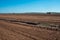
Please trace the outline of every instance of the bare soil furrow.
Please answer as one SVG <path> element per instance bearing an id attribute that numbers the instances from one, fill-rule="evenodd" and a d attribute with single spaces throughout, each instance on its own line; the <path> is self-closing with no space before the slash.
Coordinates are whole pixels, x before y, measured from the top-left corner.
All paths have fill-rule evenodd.
<path id="1" fill-rule="evenodd" d="M 29 37 L 36 38 L 36 39 L 49 39 L 49 40 L 52 40 L 52 39 L 54 40 L 57 39 L 59 33 L 57 31 L 54 32 L 54 31 L 46 31 L 44 30 L 44 31 L 41 31 L 39 32 L 33 29 L 27 29 L 27 28 L 25 29 L 23 28 L 24 26 L 23 27 L 21 25 L 16 27 L 16 26 L 13 26 L 17 24 L 10 25 L 10 26 L 8 25 L 8 27 L 4 27 L 10 30 L 18 33 L 25 34 L 25 35 L 28 35 Z M 45 36 L 42 36 L 42 35 L 45 35 Z M 5 25 L 7 25 L 6 23 Z M 42 35 L 39 35 L 42 34 Z M 26 30 L 28 30 L 26 31 Z M 46 37 L 48 37 L 46 38 Z M 10 27 L 11 26 L 11 27 Z M 9 27 L 9 28 L 8 27 Z M 15 27 L 15 28 L 14 28 Z M 51 33 L 50 33 L 51 32 Z M 52 33 L 53 33 L 53 34 Z M 57 33 L 58 33 L 58 34 Z M 50 34 L 51 34 L 51 35 Z M 30 35 L 30 36 L 29 35 Z M 32 36 L 31 36 L 32 35 Z"/>
<path id="2" fill-rule="evenodd" d="M 8 30 L 5 28 L 4 29 L 2 25 L 2 28 L 0 25 L 0 39 L 3 40 L 36 40 L 29 37 L 24 36 L 26 35 L 19 34 L 15 32 Z"/>

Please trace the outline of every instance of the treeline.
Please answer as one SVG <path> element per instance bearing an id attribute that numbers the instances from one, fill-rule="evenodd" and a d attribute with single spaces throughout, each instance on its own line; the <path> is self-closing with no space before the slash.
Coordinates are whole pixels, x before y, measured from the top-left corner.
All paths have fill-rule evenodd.
<path id="1" fill-rule="evenodd" d="M 1 14 L 60 14 L 60 12 L 45 12 L 47 13 L 43 12 L 28 12 L 24 13 L 0 13 Z"/>

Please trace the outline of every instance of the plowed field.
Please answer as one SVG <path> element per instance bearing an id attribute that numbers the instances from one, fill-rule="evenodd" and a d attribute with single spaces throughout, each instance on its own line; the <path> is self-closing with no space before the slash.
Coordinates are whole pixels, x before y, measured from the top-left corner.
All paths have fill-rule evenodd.
<path id="1" fill-rule="evenodd" d="M 36 25 L 37 22 L 41 23 L 45 22 L 43 23 L 47 22 L 45 23 L 52 23 L 60 25 L 60 16 L 58 15 L 6 15 L 8 14 L 2 15 L 1 13 L 0 18 L 0 40 L 60 40 L 60 30 L 56 30 L 52 29 L 54 30 L 45 28 L 39 27 L 38 27 L 37 23 Z M 27 21 L 31 22 L 33 23 L 26 23 Z"/>

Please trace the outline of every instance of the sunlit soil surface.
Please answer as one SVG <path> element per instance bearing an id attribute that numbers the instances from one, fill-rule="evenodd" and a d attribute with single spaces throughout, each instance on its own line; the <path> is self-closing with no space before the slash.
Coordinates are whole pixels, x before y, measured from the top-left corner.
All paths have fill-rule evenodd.
<path id="1" fill-rule="evenodd" d="M 59 18 L 60 18 L 60 16 L 46 16 L 46 17 L 45 16 L 39 16 L 40 15 L 36 16 L 36 15 L 32 16 L 31 15 L 29 16 L 28 15 L 25 15 L 25 16 L 23 15 L 22 16 L 21 15 L 19 16 L 19 15 L 10 15 L 10 16 L 9 15 L 2 15 L 0 16 L 0 40 L 60 40 L 60 30 L 48 29 L 47 28 L 41 28 L 40 26 L 39 27 L 37 26 L 36 22 L 39 22 L 40 23 L 44 22 L 44 23 L 47 22 L 47 23 L 54 23 L 59 25 L 60 24 L 60 19 Z M 34 23 L 26 23 L 26 21 L 30 21 Z M 14 20 L 19 20 L 15 22 Z M 42 19 L 46 19 L 46 21 Z M 11 18 L 13 21 L 10 20 Z M 40 17 L 43 17 L 43 18 L 40 18 Z M 24 21 L 24 22 L 21 22 L 21 21 Z M 40 21 L 40 19 L 42 20 Z M 53 19 L 53 18 L 55 18 Z M 20 20 L 20 22 L 19 21 Z M 51 18 L 52 18 L 52 19 Z M 8 19 L 8 20 L 7 20 Z M 50 20 L 51 19 L 51 20 Z M 55 22 L 56 22 L 56 23 Z M 32 25 L 33 24 L 33 25 Z"/>

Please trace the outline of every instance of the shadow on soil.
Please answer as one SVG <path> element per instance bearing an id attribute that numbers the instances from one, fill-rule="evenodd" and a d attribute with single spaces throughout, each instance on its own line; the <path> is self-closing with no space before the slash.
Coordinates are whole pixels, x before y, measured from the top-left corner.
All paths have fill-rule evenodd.
<path id="1" fill-rule="evenodd" d="M 13 23 L 18 24 L 22 23 L 24 25 L 28 25 L 26 24 L 31 25 L 37 26 L 38 24 L 40 28 L 45 28 L 53 30 L 51 29 L 56 30 L 58 30 L 59 29 L 60 31 L 60 25 L 56 26 L 57 25 L 48 25 L 47 23 L 48 27 L 47 28 L 45 24 L 44 24 L 41 26 L 42 23 L 36 22 L 38 23 L 34 22 L 26 21 L 20 21 L 19 19 L 19 21 L 15 19 L 14 20 L 10 19 L 8 19 L 0 18 L 0 20 L 1 20 Z"/>

